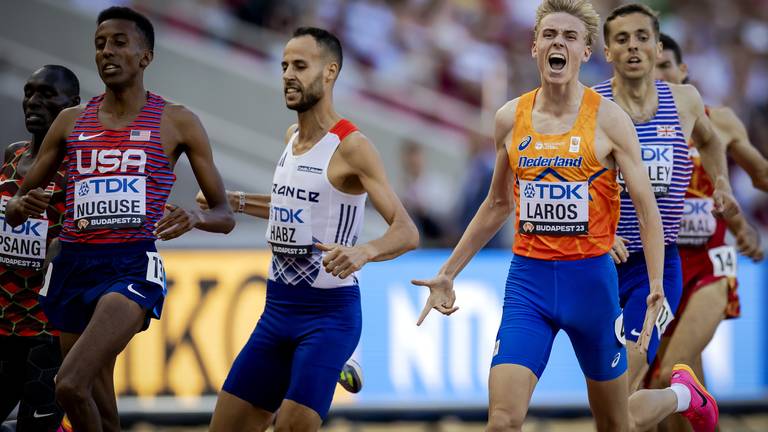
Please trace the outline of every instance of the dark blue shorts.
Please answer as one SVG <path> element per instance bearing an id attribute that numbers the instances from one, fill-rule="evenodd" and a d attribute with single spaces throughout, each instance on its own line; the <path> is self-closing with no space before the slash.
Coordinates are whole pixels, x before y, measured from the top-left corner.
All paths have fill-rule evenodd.
<path id="1" fill-rule="evenodd" d="M 153 241 L 144 241 L 118 244 L 100 244 L 61 242 L 61 252 L 52 261 L 47 270 L 45 284 L 40 292 L 40 303 L 50 323 L 58 330 L 73 333 L 82 333 L 88 324 L 99 299 L 106 294 L 113 292 L 119 293 L 139 304 L 147 313 L 143 330 L 148 328 L 150 319 L 160 317 L 166 292 L 165 275 L 162 263 Z"/>
<path id="2" fill-rule="evenodd" d="M 650 292 L 650 288 L 646 263 L 643 251 L 637 251 L 630 254 L 629 259 L 624 263 L 617 266 L 619 281 L 619 290 L 621 304 L 624 310 L 624 325 L 626 339 L 634 342 L 638 340 L 644 321 L 647 308 L 647 297 Z M 668 307 L 664 322 L 659 324 L 662 330 L 672 321 L 679 305 L 682 294 L 683 283 L 681 262 L 677 247 L 675 244 L 665 246 L 665 256 L 663 282 L 665 295 Z M 652 363 L 658 350 L 661 336 L 658 331 L 658 327 L 655 327 L 649 343 L 647 354 L 648 365 Z"/>
<path id="3" fill-rule="evenodd" d="M 603 381 L 615 379 L 627 370 L 627 358 L 621 328 L 621 310 L 619 306 L 616 269 L 610 256 L 606 255 L 579 260 L 557 261 L 534 259 L 515 255 L 511 263 L 506 288 L 502 318 L 491 366 L 502 364 L 516 364 L 528 367 L 539 379 L 547 364 L 554 339 L 560 329 L 564 330 L 570 339 L 584 375 L 592 380 Z"/>
<path id="4" fill-rule="evenodd" d="M 276 412 L 284 398 L 314 409 L 324 420 L 330 407 L 337 381 L 343 366 L 355 349 L 360 337 L 362 324 L 359 288 L 355 286 L 327 289 L 296 287 L 269 280 L 267 286 L 267 293 L 265 309 L 248 341 L 235 360 L 223 386 L 223 390 L 270 412 Z"/>

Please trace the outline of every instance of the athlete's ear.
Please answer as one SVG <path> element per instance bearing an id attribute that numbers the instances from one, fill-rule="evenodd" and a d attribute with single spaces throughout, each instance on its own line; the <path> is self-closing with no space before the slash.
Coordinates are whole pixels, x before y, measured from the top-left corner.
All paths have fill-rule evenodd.
<path id="1" fill-rule="evenodd" d="M 663 50 L 663 46 L 660 40 L 657 39 L 657 48 L 656 57 L 658 58 L 662 56 Z"/>
<path id="2" fill-rule="evenodd" d="M 81 99 L 79 95 L 71 98 L 71 102 L 70 107 L 76 106 L 80 104 L 81 100 Z"/>
<path id="3" fill-rule="evenodd" d="M 681 63 L 679 66 L 679 70 L 680 70 L 683 76 L 687 77 L 688 75 L 688 67 L 686 63 Z"/>
<path id="4" fill-rule="evenodd" d="M 338 76 L 339 72 L 339 66 L 337 62 L 331 62 L 329 63 L 328 63 L 325 69 L 325 77 L 327 81 L 331 82 L 335 81 Z"/>
<path id="5" fill-rule="evenodd" d="M 140 67 L 145 68 L 152 62 L 153 58 L 153 50 L 151 50 L 147 49 L 146 51 L 145 49 L 140 60 Z"/>
<path id="6" fill-rule="evenodd" d="M 606 43 L 604 46 L 604 52 L 607 64 L 608 63 L 612 63 L 612 59 L 608 44 Z"/>
<path id="7" fill-rule="evenodd" d="M 585 48 L 583 60 L 584 63 L 588 62 L 590 60 L 592 53 L 592 49 L 590 45 L 587 45 Z"/>
<path id="8" fill-rule="evenodd" d="M 537 56 L 536 41 L 535 37 L 537 36 L 535 34 L 534 36 L 534 40 L 532 45 L 531 52 L 532 58 L 536 58 Z"/>

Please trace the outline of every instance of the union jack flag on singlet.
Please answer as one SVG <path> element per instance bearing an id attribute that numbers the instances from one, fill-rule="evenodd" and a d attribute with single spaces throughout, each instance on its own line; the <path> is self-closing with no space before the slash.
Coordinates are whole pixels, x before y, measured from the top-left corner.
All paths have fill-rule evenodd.
<path id="1" fill-rule="evenodd" d="M 647 170 L 661 215 L 666 245 L 673 244 L 677 241 L 684 204 L 684 197 L 689 184 L 693 168 L 689 155 L 689 151 L 671 89 L 664 81 L 655 81 L 658 98 L 658 108 L 653 118 L 642 124 L 635 123 L 635 127 L 641 146 L 642 160 Z M 642 251 L 639 223 L 634 205 L 621 175 L 617 179 L 622 186 L 620 218 L 616 234 L 629 240 L 627 247 L 630 252 Z M 609 99 L 614 100 L 611 79 L 593 87 L 598 93 Z"/>
<path id="2" fill-rule="evenodd" d="M 80 116 L 67 140 L 67 156 L 69 160 L 66 202 L 67 213 L 60 239 L 65 242 L 106 243 L 119 243 L 155 239 L 154 224 L 162 217 L 164 208 L 175 179 L 169 160 L 164 152 L 160 136 L 161 117 L 166 103 L 160 96 L 147 92 L 147 102 L 138 115 L 127 127 L 119 129 L 105 129 L 98 118 L 98 110 L 105 95 L 94 97 Z"/>

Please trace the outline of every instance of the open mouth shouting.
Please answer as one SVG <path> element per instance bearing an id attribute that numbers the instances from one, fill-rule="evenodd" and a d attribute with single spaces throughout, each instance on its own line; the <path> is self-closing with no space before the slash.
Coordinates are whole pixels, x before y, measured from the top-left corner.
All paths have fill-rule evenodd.
<path id="1" fill-rule="evenodd" d="M 565 67 L 567 62 L 565 56 L 560 53 L 553 53 L 548 56 L 548 61 L 550 68 L 554 71 L 562 71 Z"/>

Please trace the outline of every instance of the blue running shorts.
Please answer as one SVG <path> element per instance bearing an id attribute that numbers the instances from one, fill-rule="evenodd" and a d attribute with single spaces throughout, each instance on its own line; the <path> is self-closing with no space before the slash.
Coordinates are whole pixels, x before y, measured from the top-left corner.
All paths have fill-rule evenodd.
<path id="1" fill-rule="evenodd" d="M 560 329 L 564 330 L 570 339 L 582 370 L 587 378 L 598 381 L 612 380 L 623 374 L 627 368 L 627 357 L 621 327 L 622 312 L 619 306 L 616 267 L 608 254 L 585 259 L 552 261 L 530 258 L 515 255 L 511 263 L 507 280 L 502 319 L 498 334 L 491 366 L 502 364 L 516 364 L 528 367 L 539 379 L 546 366 L 554 339 Z"/>
<path id="2" fill-rule="evenodd" d="M 630 253 L 629 259 L 624 263 L 617 266 L 619 281 L 619 289 L 620 301 L 624 311 L 624 325 L 626 339 L 635 342 L 637 341 L 641 332 L 647 309 L 647 297 L 650 292 L 650 288 L 646 263 L 643 250 Z M 655 326 L 649 345 L 647 353 L 648 364 L 652 364 L 658 350 L 660 343 L 659 327 L 664 330 L 674 317 L 681 299 L 683 286 L 682 269 L 680 258 L 676 244 L 665 246 L 665 256 L 663 282 L 664 286 L 664 292 L 667 303 L 659 326 Z"/>
<path id="3" fill-rule="evenodd" d="M 352 286 L 328 289 L 292 286 L 269 280 L 267 284 L 267 292 L 265 309 L 249 339 L 235 360 L 223 386 L 223 390 L 269 412 L 275 412 L 285 398 L 313 409 L 323 420 L 327 415 L 341 370 L 357 346 L 361 334 L 362 320 L 359 286 Z"/>
<path id="4" fill-rule="evenodd" d="M 101 297 L 112 292 L 119 293 L 140 305 L 147 313 L 142 331 L 148 328 L 151 317 L 159 319 L 166 293 L 165 274 L 161 259 L 152 240 L 126 243 L 104 244 L 61 242 L 61 252 L 52 261 L 47 270 L 45 283 L 40 292 L 40 303 L 50 323 L 58 330 L 71 333 L 82 333 L 88 324 L 98 302 Z"/>

